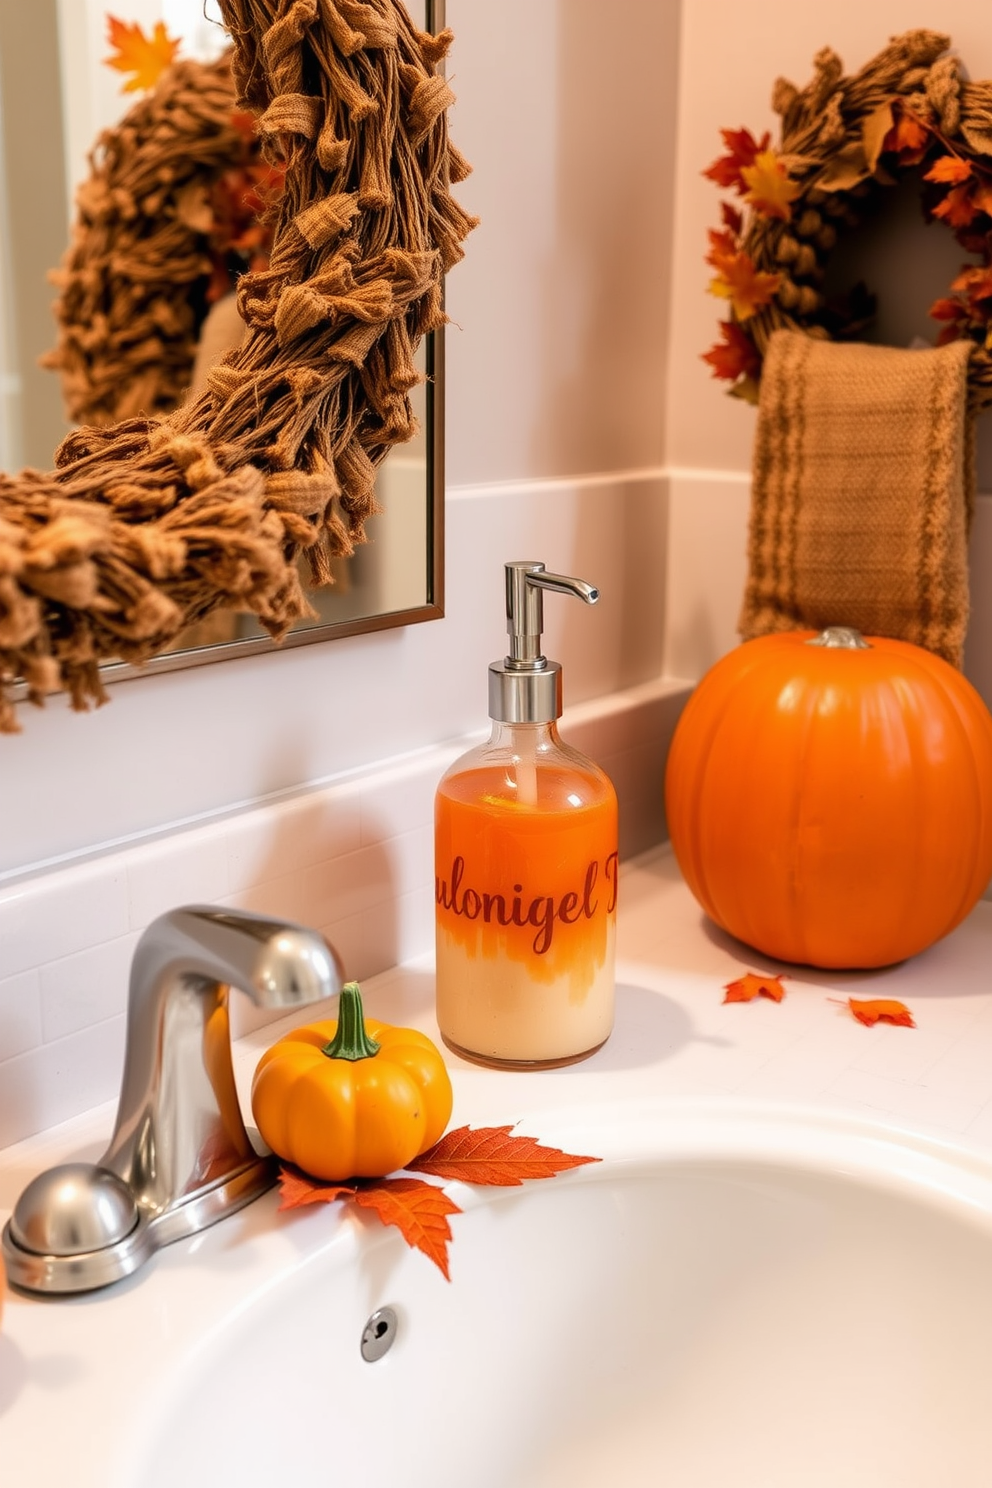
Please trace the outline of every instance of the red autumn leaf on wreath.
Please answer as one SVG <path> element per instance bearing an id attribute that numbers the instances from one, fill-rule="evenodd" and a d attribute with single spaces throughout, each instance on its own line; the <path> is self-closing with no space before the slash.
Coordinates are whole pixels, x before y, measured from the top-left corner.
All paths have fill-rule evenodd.
<path id="1" fill-rule="evenodd" d="M 929 316 L 937 321 L 956 322 L 968 318 L 968 309 L 962 300 L 944 297 L 935 301 L 928 311 Z"/>
<path id="2" fill-rule="evenodd" d="M 742 194 L 746 189 L 746 183 L 742 174 L 743 169 L 751 167 L 758 155 L 767 150 L 770 142 L 770 134 L 766 132 L 760 141 L 755 140 L 748 129 L 735 130 L 723 129 L 721 133 L 727 153 L 716 160 L 702 172 L 703 176 L 713 181 L 722 188 L 733 188 Z"/>
<path id="3" fill-rule="evenodd" d="M 756 212 L 765 217 L 789 221 L 791 217 L 791 203 L 799 194 L 800 187 L 791 180 L 786 169 L 779 159 L 775 151 L 770 149 L 759 152 L 753 164 L 742 168 L 741 175 L 748 189 L 743 198 Z"/>
<path id="4" fill-rule="evenodd" d="M 739 238 L 743 229 L 744 221 L 742 213 L 731 204 L 726 202 L 721 202 L 721 218 L 726 228 L 733 234 L 735 238 Z"/>
<path id="5" fill-rule="evenodd" d="M 960 183 L 972 177 L 972 167 L 970 163 L 956 156 L 949 154 L 939 157 L 924 175 L 923 180 L 940 183 Z"/>
<path id="6" fill-rule="evenodd" d="M 156 21 L 151 36 L 146 35 L 138 23 L 128 23 L 108 14 L 107 39 L 113 50 L 112 55 L 105 59 L 106 65 L 124 74 L 133 74 L 122 86 L 122 91 L 127 92 L 152 89 L 172 62 L 181 43 L 170 38 L 163 21 Z"/>
<path id="7" fill-rule="evenodd" d="M 967 266 L 951 283 L 951 289 L 966 294 L 969 303 L 974 306 L 980 301 L 992 298 L 992 266 L 975 266 Z"/>
<path id="8" fill-rule="evenodd" d="M 723 345 L 718 343 L 705 353 L 701 354 L 701 359 L 711 366 L 715 377 L 735 381 L 742 376 L 757 377 L 760 370 L 760 360 L 756 348 L 746 333 L 733 321 L 721 322 L 719 329 L 723 340 Z"/>
<path id="9" fill-rule="evenodd" d="M 724 1003 L 750 1002 L 759 996 L 763 996 L 780 1003 L 786 994 L 781 975 L 767 976 L 748 972 L 744 976 L 725 985 Z"/>
<path id="10" fill-rule="evenodd" d="M 900 1001 L 892 999 L 880 999 L 868 1000 L 848 998 L 846 1004 L 854 1017 L 862 1024 L 872 1026 L 879 1022 L 886 1022 L 897 1026 L 916 1027 L 912 1014 L 905 1004 Z"/>
<path id="11" fill-rule="evenodd" d="M 728 230 L 720 230 L 708 229 L 708 236 L 710 247 L 704 261 L 722 273 L 726 270 L 728 266 L 732 266 L 739 252 L 737 241 Z"/>
<path id="12" fill-rule="evenodd" d="M 431 1148 L 408 1164 L 408 1170 L 425 1173 L 446 1179 L 487 1186 L 519 1186 L 525 1180 L 548 1178 L 567 1170 L 601 1160 L 595 1157 L 568 1154 L 556 1148 L 542 1146 L 536 1139 L 523 1135 L 512 1135 L 512 1126 L 473 1129 L 463 1127 L 447 1133 Z"/>
<path id="13" fill-rule="evenodd" d="M 898 154 L 903 165 L 917 164 L 921 161 L 930 143 L 930 134 L 927 128 L 915 114 L 908 110 L 902 109 L 892 129 L 886 134 L 882 148 L 883 152 L 892 152 Z"/>
<path id="14" fill-rule="evenodd" d="M 932 208 L 932 215 L 945 221 L 953 228 L 968 227 L 977 214 L 977 208 L 972 198 L 970 187 L 962 184 L 954 186 L 940 202 Z"/>
<path id="15" fill-rule="evenodd" d="M 749 319 L 770 302 L 781 281 L 781 275 L 757 270 L 753 261 L 746 252 L 740 251 L 722 265 L 719 272 L 710 283 L 709 291 L 716 296 L 729 299 L 736 318 L 741 321 Z"/>

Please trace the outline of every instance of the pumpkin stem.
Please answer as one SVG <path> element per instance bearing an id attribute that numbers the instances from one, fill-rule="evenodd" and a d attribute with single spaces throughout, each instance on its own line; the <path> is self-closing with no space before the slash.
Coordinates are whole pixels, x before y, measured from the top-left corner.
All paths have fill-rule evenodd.
<path id="1" fill-rule="evenodd" d="M 834 649 L 871 649 L 870 645 L 856 628 L 842 626 L 827 626 L 817 637 L 809 639 L 806 644 L 812 646 Z"/>
<path id="2" fill-rule="evenodd" d="M 320 1050 L 327 1057 L 354 1061 L 375 1056 L 381 1047 L 368 1033 L 365 1027 L 362 1001 L 358 982 L 352 981 L 343 985 L 340 994 L 338 1024 L 334 1038 Z"/>

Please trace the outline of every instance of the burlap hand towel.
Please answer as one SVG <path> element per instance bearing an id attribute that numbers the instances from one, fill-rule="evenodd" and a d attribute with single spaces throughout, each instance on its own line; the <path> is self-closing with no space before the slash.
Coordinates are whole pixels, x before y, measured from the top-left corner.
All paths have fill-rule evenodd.
<path id="1" fill-rule="evenodd" d="M 972 496 L 971 422 L 966 407 L 966 379 L 971 342 L 959 341 L 942 348 L 915 350 L 819 341 L 799 332 L 778 331 L 770 338 L 762 371 L 758 424 L 755 438 L 747 584 L 740 624 L 743 639 L 783 630 L 848 624 L 863 632 L 909 640 L 961 666 L 969 603 L 966 541 Z"/>

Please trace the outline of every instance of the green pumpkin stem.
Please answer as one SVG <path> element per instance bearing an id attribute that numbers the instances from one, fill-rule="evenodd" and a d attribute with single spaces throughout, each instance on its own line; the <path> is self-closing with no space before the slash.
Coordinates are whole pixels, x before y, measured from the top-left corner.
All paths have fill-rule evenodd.
<path id="1" fill-rule="evenodd" d="M 321 1052 L 329 1058 L 338 1058 L 354 1061 L 373 1057 L 379 1052 L 380 1046 L 368 1033 L 365 1027 L 362 1001 L 358 982 L 352 981 L 342 986 L 339 1002 L 338 1026 L 333 1039 L 323 1047 Z"/>

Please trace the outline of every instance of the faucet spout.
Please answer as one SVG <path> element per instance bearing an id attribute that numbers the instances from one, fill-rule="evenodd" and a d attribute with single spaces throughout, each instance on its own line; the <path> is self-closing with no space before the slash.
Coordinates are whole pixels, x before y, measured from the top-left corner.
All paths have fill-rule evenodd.
<path id="1" fill-rule="evenodd" d="M 250 1201 L 275 1182 L 275 1163 L 254 1153 L 240 1111 L 232 1064 L 228 1009 L 230 987 L 241 989 L 259 1007 L 292 1008 L 339 993 L 344 975 L 336 952 L 319 933 L 284 921 L 208 906 L 187 906 L 160 916 L 143 934 L 135 950 L 130 979 L 124 1071 L 116 1121 L 109 1146 L 97 1165 L 70 1164 L 39 1175 L 22 1194 L 2 1238 L 9 1279 L 29 1291 L 74 1292 L 101 1286 L 135 1270 L 155 1248 L 205 1228 Z"/>

